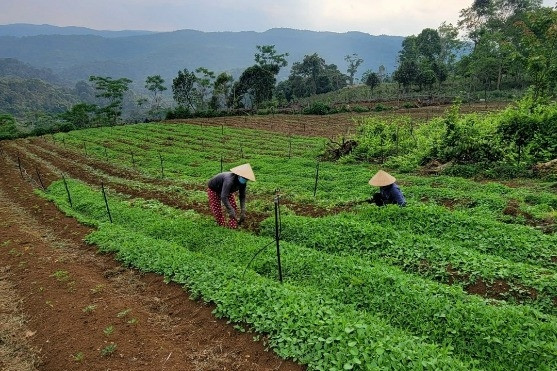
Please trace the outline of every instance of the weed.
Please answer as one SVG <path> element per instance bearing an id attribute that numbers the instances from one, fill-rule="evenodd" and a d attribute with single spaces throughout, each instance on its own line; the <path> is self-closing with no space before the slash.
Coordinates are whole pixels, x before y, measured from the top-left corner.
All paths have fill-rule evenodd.
<path id="1" fill-rule="evenodd" d="M 77 362 L 80 362 L 84 360 L 84 356 L 83 352 L 79 352 L 73 355 L 72 356 L 73 360 Z"/>
<path id="2" fill-rule="evenodd" d="M 132 317 L 131 319 L 126 322 L 129 324 L 135 324 L 139 321 L 137 319 Z"/>

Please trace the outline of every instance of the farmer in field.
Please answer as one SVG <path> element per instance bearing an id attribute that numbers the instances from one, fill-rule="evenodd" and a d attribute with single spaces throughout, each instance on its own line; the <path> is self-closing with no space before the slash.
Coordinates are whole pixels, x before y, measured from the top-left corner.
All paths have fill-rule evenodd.
<path id="1" fill-rule="evenodd" d="M 245 218 L 245 208 L 246 188 L 248 180 L 255 181 L 255 176 L 249 163 L 232 168 L 229 172 L 223 172 L 216 175 L 209 180 L 207 191 L 210 208 L 218 224 L 222 227 L 226 225 L 222 209 L 221 202 L 225 207 L 229 216 L 228 225 L 231 229 L 236 229 L 239 223 L 243 222 Z M 239 219 L 237 219 L 237 205 L 233 194 L 238 191 L 241 209 Z"/>
<path id="2" fill-rule="evenodd" d="M 379 192 L 375 193 L 370 201 L 370 202 L 374 202 L 377 206 L 383 206 L 389 204 L 397 204 L 402 207 L 406 205 L 406 201 L 404 197 L 402 192 L 396 183 L 395 184 L 396 180 L 393 176 L 382 170 L 379 170 L 369 181 L 370 185 L 379 187 Z"/>

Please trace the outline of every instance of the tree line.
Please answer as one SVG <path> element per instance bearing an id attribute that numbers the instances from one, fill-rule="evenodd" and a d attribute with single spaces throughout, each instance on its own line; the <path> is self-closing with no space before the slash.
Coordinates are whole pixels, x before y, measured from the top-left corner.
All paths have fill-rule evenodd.
<path id="1" fill-rule="evenodd" d="M 557 81 L 557 12 L 554 8 L 542 7 L 542 0 L 475 0 L 470 7 L 463 9 L 457 26 L 444 23 L 437 29 L 427 28 L 404 39 L 399 53 L 397 69 L 390 75 L 382 65 L 375 71 L 367 70 L 361 76 L 360 83 L 368 88 L 371 94 L 383 84 L 394 84 L 399 94 L 418 92 L 430 94 L 447 89 L 453 89 L 453 95 L 461 97 L 472 92 L 511 89 L 524 90 L 531 86 L 534 98 L 555 97 Z M 329 64 L 318 54 L 305 55 L 303 59 L 292 64 L 288 78 L 277 83 L 279 71 L 288 65 L 286 58 L 289 54 L 277 51 L 274 45 L 257 45 L 253 65 L 245 69 L 236 81 L 228 72 L 217 73 L 204 67 L 179 70 L 170 87 L 160 75 L 147 76 L 145 86 L 150 96 L 134 96 L 133 107 L 129 102 L 131 80 L 127 78 L 116 78 L 90 75 L 89 84 L 83 82 L 76 84 L 76 92 L 83 100 L 56 117 L 39 116 L 33 134 L 109 124 L 113 125 L 121 121 L 124 109 L 142 111 L 133 120 L 150 120 L 241 114 L 247 111 L 272 112 L 292 104 L 301 98 L 337 91 L 358 84 L 357 73 L 363 59 L 357 54 L 344 56 L 348 66 L 345 74 L 334 64 Z M 173 109 L 165 100 L 164 92 L 170 88 L 175 105 Z"/>

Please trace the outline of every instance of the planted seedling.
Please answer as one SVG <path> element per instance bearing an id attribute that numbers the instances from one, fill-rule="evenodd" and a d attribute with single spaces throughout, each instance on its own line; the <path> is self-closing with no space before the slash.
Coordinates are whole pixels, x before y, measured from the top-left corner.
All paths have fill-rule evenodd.
<path id="1" fill-rule="evenodd" d="M 73 355 L 72 356 L 73 360 L 76 362 L 80 362 L 84 360 L 84 356 L 83 352 L 79 352 Z"/>
<path id="2" fill-rule="evenodd" d="M 101 355 L 104 356 L 108 356 L 112 355 L 115 351 L 117 347 L 118 346 L 114 343 L 112 343 L 108 345 L 101 349 Z"/>
<path id="3" fill-rule="evenodd" d="M 114 327 L 111 325 L 107 327 L 103 330 L 103 333 L 107 336 L 111 335 L 114 331 Z"/>
<path id="4" fill-rule="evenodd" d="M 118 313 L 117 316 L 118 318 L 122 318 L 126 316 L 127 314 L 131 312 L 131 308 L 130 310 L 129 308 L 125 310 Z"/>
<path id="5" fill-rule="evenodd" d="M 90 304 L 88 305 L 82 309 L 83 312 L 88 314 L 93 312 L 96 308 L 97 306 L 93 304 Z"/>
<path id="6" fill-rule="evenodd" d="M 62 270 L 58 270 L 51 275 L 51 277 L 55 277 L 58 281 L 65 281 L 69 279 L 69 272 L 67 271 Z"/>

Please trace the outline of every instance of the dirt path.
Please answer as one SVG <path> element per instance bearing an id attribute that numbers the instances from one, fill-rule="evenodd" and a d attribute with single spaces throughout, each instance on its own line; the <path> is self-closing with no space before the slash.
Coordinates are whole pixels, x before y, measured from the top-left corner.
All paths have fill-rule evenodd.
<path id="1" fill-rule="evenodd" d="M 84 244 L 83 239 L 89 230 L 72 219 L 64 216 L 50 203 L 33 194 L 32 186 L 22 179 L 15 164 L 3 156 L 0 160 L 0 300 L 0 369 L 5 370 L 235 370 L 302 370 L 301 366 L 280 359 L 271 352 L 266 352 L 263 342 L 253 342 L 253 334 L 237 332 L 232 326 L 211 316 L 211 306 L 188 299 L 188 294 L 178 285 L 164 283 L 162 277 L 151 274 L 143 274 L 120 266 L 111 255 L 98 255 L 94 247 Z"/>

